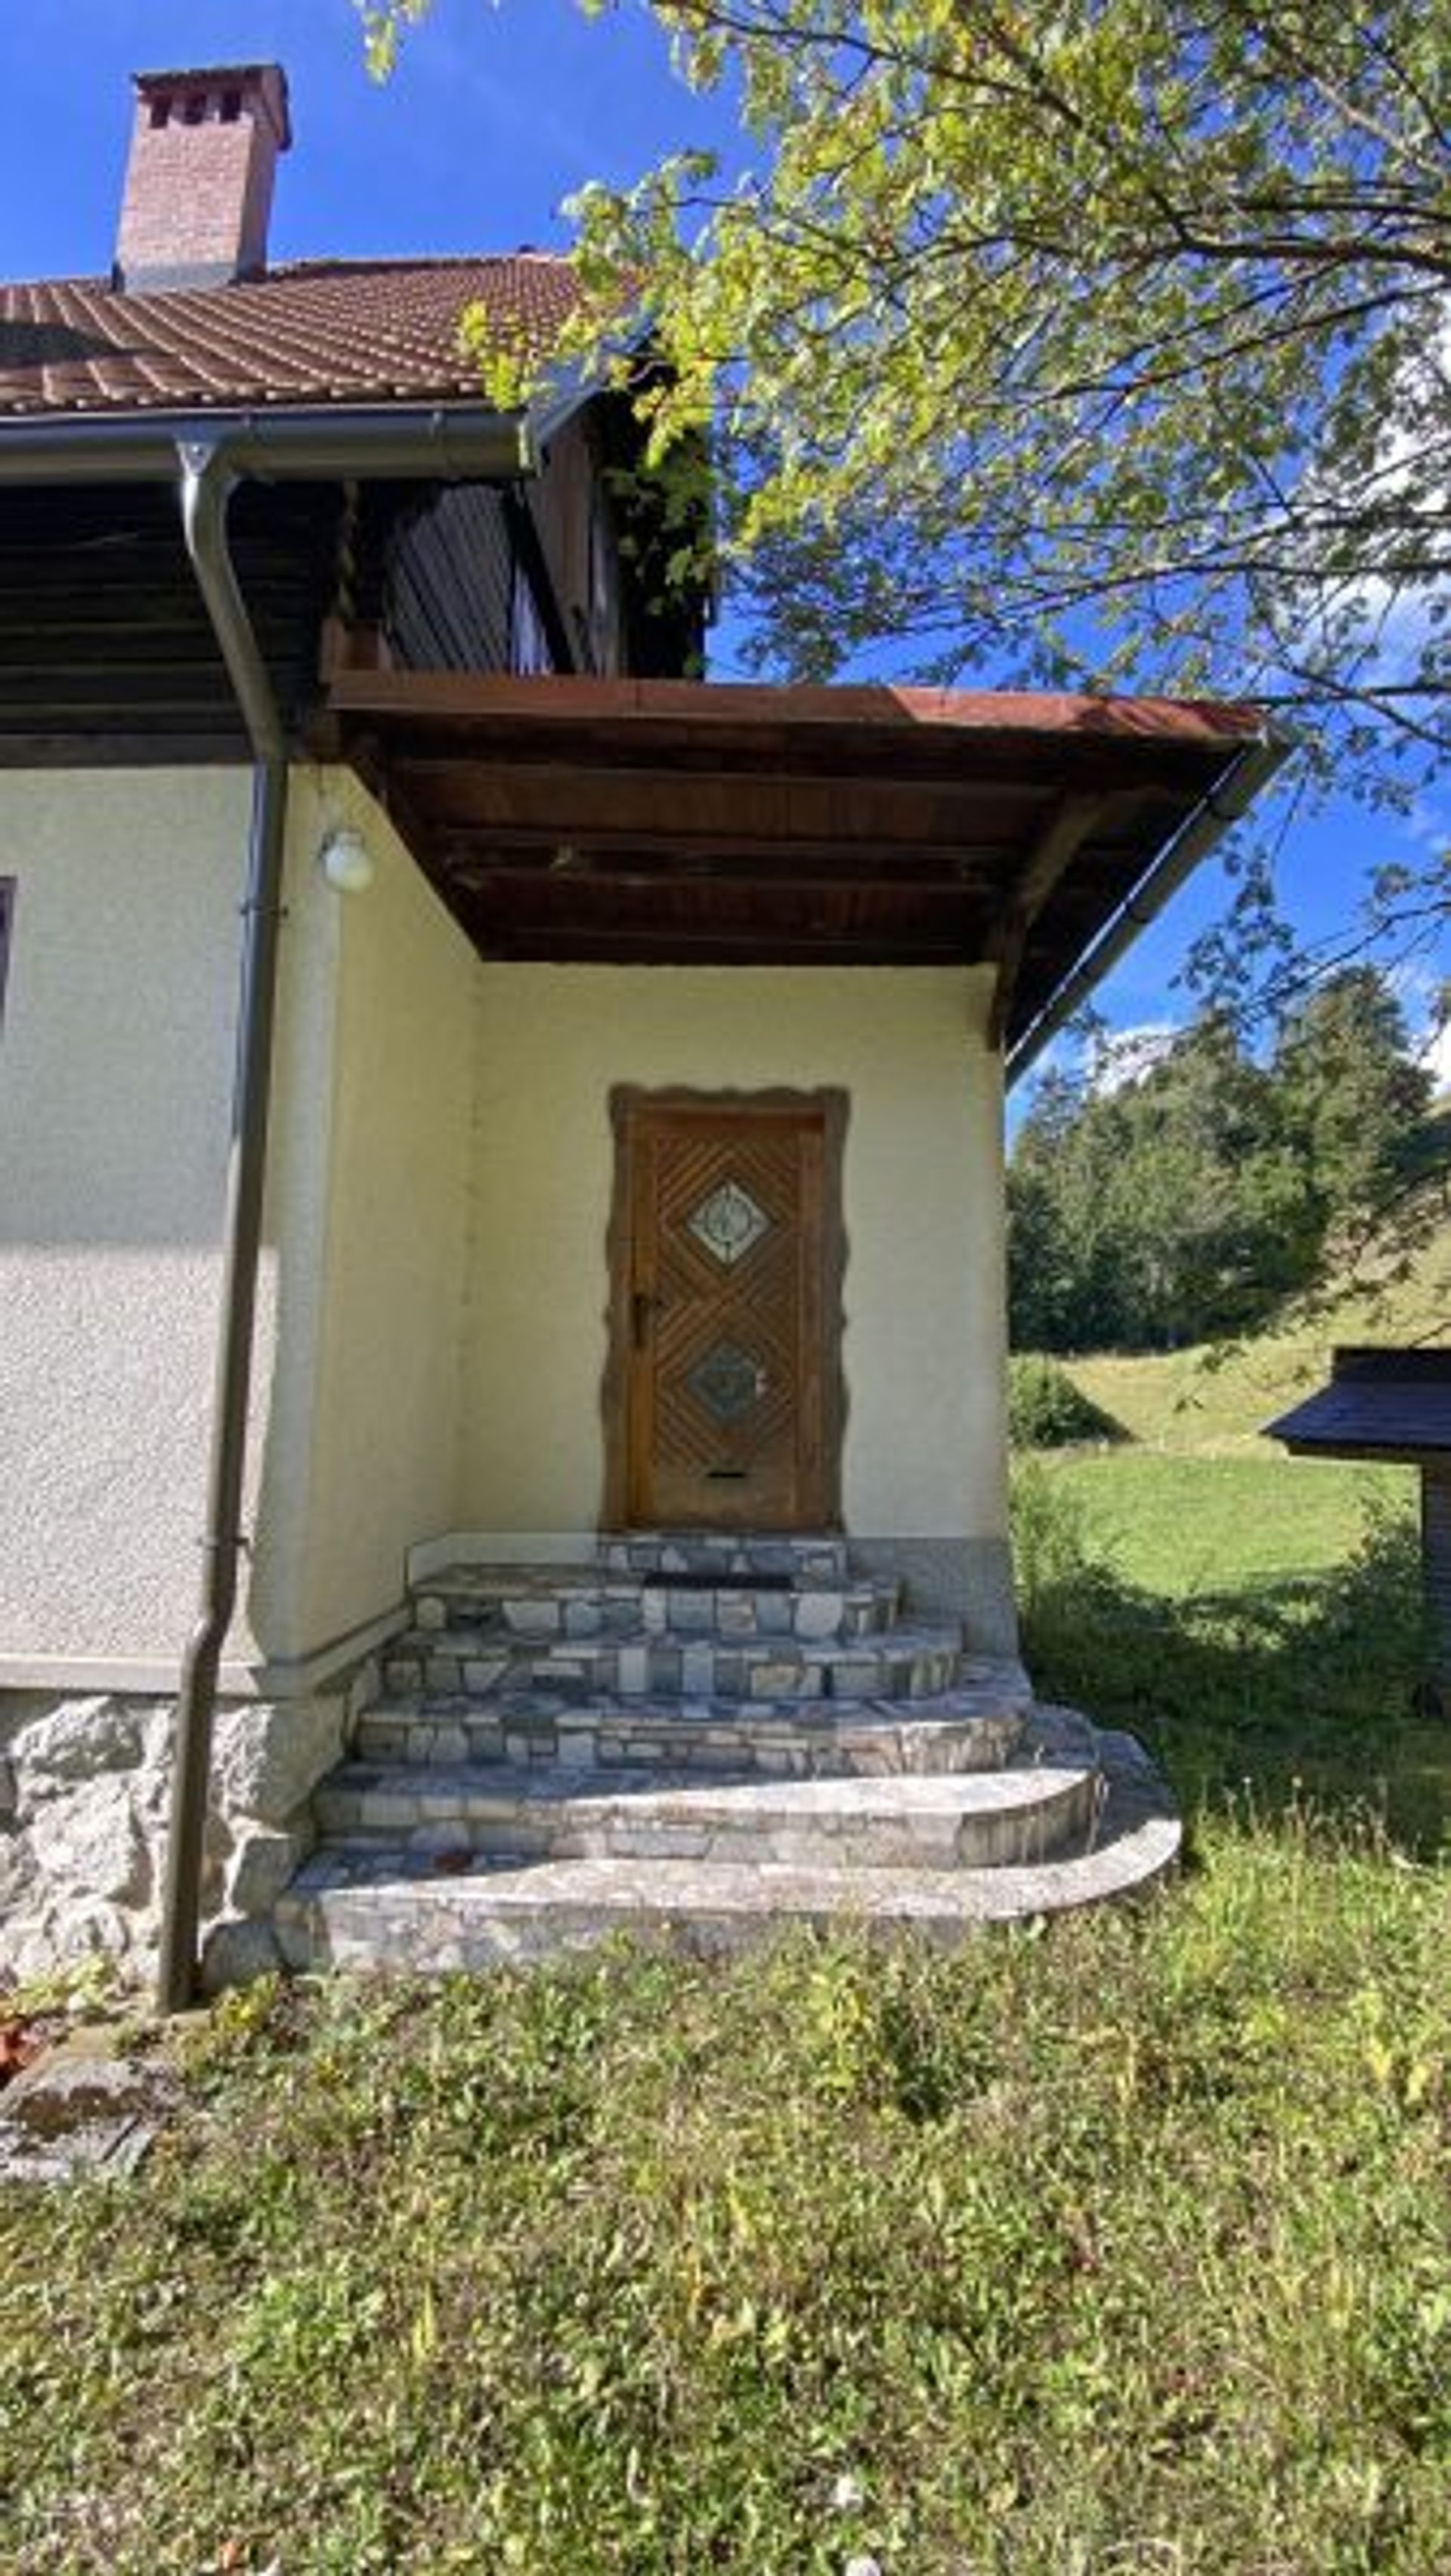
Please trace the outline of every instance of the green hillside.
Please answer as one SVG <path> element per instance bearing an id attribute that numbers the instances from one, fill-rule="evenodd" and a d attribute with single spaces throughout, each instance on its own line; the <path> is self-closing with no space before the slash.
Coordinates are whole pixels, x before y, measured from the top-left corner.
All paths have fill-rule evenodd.
<path id="1" fill-rule="evenodd" d="M 1070 1373 L 1087 1396 L 1120 1423 L 1136 1441 L 1167 1451 L 1193 1451 L 1205 1455 L 1264 1454 L 1259 1428 L 1311 1388 L 1326 1372 L 1334 1343 L 1451 1341 L 1451 1221 L 1448 1217 L 1406 1280 L 1389 1282 L 1324 1314 L 1292 1320 L 1279 1330 L 1223 1351 L 1202 1346 L 1168 1354 L 1091 1356 L 1069 1362 Z"/>

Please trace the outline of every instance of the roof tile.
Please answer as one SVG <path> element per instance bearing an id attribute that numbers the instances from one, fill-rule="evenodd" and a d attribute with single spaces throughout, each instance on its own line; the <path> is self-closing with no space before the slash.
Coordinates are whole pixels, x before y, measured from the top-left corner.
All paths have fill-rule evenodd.
<path id="1" fill-rule="evenodd" d="M 462 348 L 459 328 L 466 308 L 483 305 L 516 343 L 520 334 L 543 355 L 576 300 L 570 261 L 554 253 L 523 250 L 503 255 L 368 261 L 319 260 L 279 266 L 262 279 L 207 288 L 127 294 L 91 278 L 0 285 L 0 417 L 242 405 L 478 399 L 478 367 Z"/>

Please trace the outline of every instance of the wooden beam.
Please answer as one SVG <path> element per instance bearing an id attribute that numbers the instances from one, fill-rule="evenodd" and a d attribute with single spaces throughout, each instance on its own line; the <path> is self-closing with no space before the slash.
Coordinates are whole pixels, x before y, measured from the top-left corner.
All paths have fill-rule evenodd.
<path id="1" fill-rule="evenodd" d="M 452 907 L 483 958 L 564 963 L 607 963 L 653 965 L 761 964 L 840 965 L 955 965 L 965 962 L 961 943 L 945 938 L 777 933 L 763 928 L 734 934 L 713 929 L 699 934 L 651 930 L 648 926 L 577 929 L 480 924 L 456 906 Z"/>
<path id="2" fill-rule="evenodd" d="M 1236 741 L 1262 733 L 1262 718 L 1251 706 L 1153 698 L 1123 699 L 1045 692 L 967 692 L 876 684 L 814 685 L 502 676 L 472 673 L 390 671 L 339 675 L 331 699 L 338 711 L 475 721 L 503 718 L 541 726 L 603 722 L 623 730 L 661 723 L 709 728 L 868 729 L 881 739 L 932 733 L 1051 737 L 1163 746 L 1173 742 L 1211 743 L 1228 755 Z"/>
<path id="3" fill-rule="evenodd" d="M 896 775 L 880 765 L 866 769 L 774 767 L 744 759 L 734 766 L 667 756 L 638 766 L 598 759 L 593 743 L 562 759 L 555 744 L 548 757 L 519 755 L 514 748 L 479 743 L 424 747 L 413 734 L 401 741 L 381 719 L 372 736 L 386 743 L 391 764 L 442 819 L 588 831 L 593 823 L 610 828 L 612 810 L 635 819 L 634 829 L 658 830 L 666 817 L 673 838 L 679 836 L 678 816 L 695 810 L 703 828 L 711 828 L 715 811 L 737 820 L 753 799 L 781 811 L 789 804 L 848 817 L 846 837 L 867 837 L 874 831 L 951 844 L 972 840 L 1017 845 L 1050 804 L 1057 780 L 1048 778 Z M 832 820 L 817 826 L 815 837 L 837 837 Z"/>
<path id="4" fill-rule="evenodd" d="M 1030 931 L 1072 861 L 1104 813 L 1109 800 L 1101 795 L 1069 794 L 1061 799 L 1016 874 L 998 941 L 997 974 L 988 1027 L 989 1044 L 997 1049 L 1004 1043 L 1020 968 Z"/>
<path id="5" fill-rule="evenodd" d="M 76 731 L 0 732 L 0 770 L 103 767 L 154 768 L 161 766 L 236 766 L 248 757 L 247 737 L 239 725 L 229 734 L 211 728 L 177 731 L 160 722 L 155 730 L 112 732 L 90 726 Z"/>
<path id="6" fill-rule="evenodd" d="M 879 846 L 843 852 L 808 845 L 733 843 L 716 851 L 702 851 L 693 838 L 683 846 L 647 847 L 624 835 L 572 845 L 543 834 L 521 846 L 505 839 L 437 831 L 434 836 L 440 862 L 468 885 L 527 885 L 552 877 L 654 886 L 744 884 L 772 892 L 798 885 L 819 885 L 860 891 L 993 895 L 1002 890 L 1005 870 L 923 851 L 885 851 Z"/>

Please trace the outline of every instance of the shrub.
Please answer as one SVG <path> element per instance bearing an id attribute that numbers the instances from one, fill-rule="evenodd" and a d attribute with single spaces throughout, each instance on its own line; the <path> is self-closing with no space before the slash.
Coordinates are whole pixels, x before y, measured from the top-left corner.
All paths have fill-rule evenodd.
<path id="1" fill-rule="evenodd" d="M 1039 1354 L 1023 1354 L 1010 1359 L 1008 1395 L 1009 1437 L 1014 1448 L 1053 1448 L 1075 1443 L 1120 1441 L 1127 1437 L 1123 1427 L 1084 1394 L 1060 1363 Z"/>

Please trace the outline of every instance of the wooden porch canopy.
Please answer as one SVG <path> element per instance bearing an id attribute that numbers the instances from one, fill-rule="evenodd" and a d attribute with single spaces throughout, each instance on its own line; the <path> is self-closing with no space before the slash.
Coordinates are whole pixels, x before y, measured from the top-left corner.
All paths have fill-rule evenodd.
<path id="1" fill-rule="evenodd" d="M 1242 706 L 1053 695 L 944 693 L 882 686 L 781 687 L 364 670 L 334 677 L 317 748 L 352 762 L 385 806 L 422 867 L 483 957 L 565 962 L 926 965 L 989 960 L 1000 967 L 998 1033 L 1010 1047 L 1022 1038 L 1190 821 L 1266 733 L 1258 712 Z"/>

